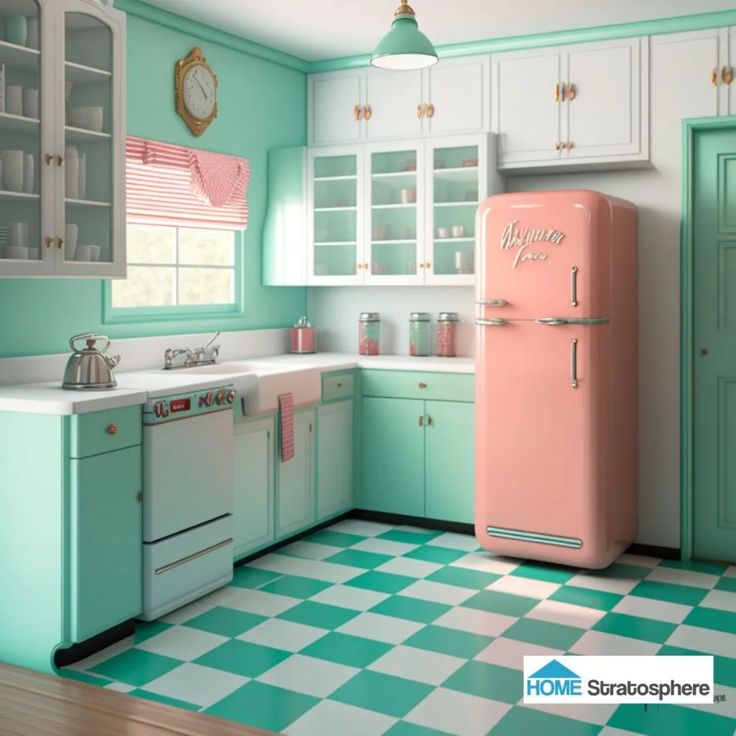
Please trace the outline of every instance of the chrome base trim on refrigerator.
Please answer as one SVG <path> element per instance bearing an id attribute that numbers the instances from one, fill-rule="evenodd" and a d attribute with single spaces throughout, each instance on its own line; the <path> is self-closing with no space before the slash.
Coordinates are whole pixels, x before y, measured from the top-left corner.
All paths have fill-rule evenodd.
<path id="1" fill-rule="evenodd" d="M 518 541 L 522 541 L 539 543 L 575 549 L 580 549 L 583 545 L 582 540 L 576 538 L 544 534 L 504 528 L 489 526 L 487 528 L 487 534 L 491 536 Z"/>

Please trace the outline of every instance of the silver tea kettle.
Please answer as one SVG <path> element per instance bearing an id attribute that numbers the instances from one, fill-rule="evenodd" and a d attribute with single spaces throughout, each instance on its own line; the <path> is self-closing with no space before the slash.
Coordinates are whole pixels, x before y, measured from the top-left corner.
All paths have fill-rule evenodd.
<path id="1" fill-rule="evenodd" d="M 104 354 L 109 347 L 110 341 L 108 337 L 91 333 L 85 333 L 71 337 L 69 344 L 73 352 L 69 359 L 65 370 L 62 388 L 67 389 L 74 389 L 99 390 L 113 388 L 118 384 L 112 373 L 112 369 L 116 367 L 120 361 L 120 356 L 109 357 Z M 83 349 L 79 350 L 75 344 L 84 339 L 87 346 Z M 94 347 L 99 340 L 105 340 L 105 345 L 100 349 Z"/>

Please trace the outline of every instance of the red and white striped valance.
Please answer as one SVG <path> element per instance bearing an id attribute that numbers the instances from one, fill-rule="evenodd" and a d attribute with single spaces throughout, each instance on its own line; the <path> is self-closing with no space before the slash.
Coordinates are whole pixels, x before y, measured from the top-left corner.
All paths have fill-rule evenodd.
<path id="1" fill-rule="evenodd" d="M 245 229 L 247 225 L 248 209 L 246 194 L 250 174 L 248 161 L 243 158 L 198 150 L 176 145 L 129 136 L 126 141 L 126 181 L 127 221 L 141 224 L 164 224 L 173 226 L 236 230 Z"/>

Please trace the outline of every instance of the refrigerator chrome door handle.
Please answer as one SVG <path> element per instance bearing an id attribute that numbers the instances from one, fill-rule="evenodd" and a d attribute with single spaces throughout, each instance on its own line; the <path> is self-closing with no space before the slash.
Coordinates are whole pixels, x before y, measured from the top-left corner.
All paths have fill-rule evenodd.
<path id="1" fill-rule="evenodd" d="M 571 386 L 574 390 L 579 388 L 579 383 L 577 373 L 577 348 L 578 340 L 574 338 L 571 342 Z"/>
<path id="2" fill-rule="evenodd" d="M 480 300 L 475 303 L 480 306 L 495 307 L 505 307 L 509 303 L 504 299 L 491 299 L 487 300 Z"/>
<path id="3" fill-rule="evenodd" d="M 568 324 L 568 319 L 559 317 L 545 317 L 541 318 L 535 319 L 535 321 L 538 324 L 553 326 L 562 325 Z"/>
<path id="4" fill-rule="evenodd" d="M 590 318 L 567 318 L 565 323 L 572 325 L 594 325 L 605 324 L 609 322 L 609 318 L 605 317 L 592 317 Z"/>
<path id="5" fill-rule="evenodd" d="M 571 270 L 571 304 L 573 307 L 577 307 L 579 303 L 577 297 L 577 278 L 579 270 L 577 266 L 573 266 Z"/>
<path id="6" fill-rule="evenodd" d="M 503 326 L 508 324 L 507 320 L 500 318 L 492 318 L 488 319 L 476 319 L 474 324 L 481 326 Z"/>

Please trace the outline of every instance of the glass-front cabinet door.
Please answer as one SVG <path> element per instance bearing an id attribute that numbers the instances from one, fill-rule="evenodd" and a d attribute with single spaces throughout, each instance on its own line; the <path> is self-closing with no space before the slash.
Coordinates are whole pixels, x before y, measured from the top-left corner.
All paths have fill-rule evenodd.
<path id="1" fill-rule="evenodd" d="M 423 283 L 426 264 L 422 259 L 423 220 L 421 214 L 421 206 L 424 196 L 422 148 L 401 143 L 365 146 L 366 188 L 366 210 L 364 230 L 365 256 L 363 265 L 366 283 L 407 285 Z"/>
<path id="2" fill-rule="evenodd" d="M 357 147 L 310 149 L 308 164 L 310 203 L 308 210 L 308 223 L 310 251 L 309 268 L 309 283 L 342 285 L 363 283 L 363 247 L 361 242 L 363 205 L 362 157 Z"/>

